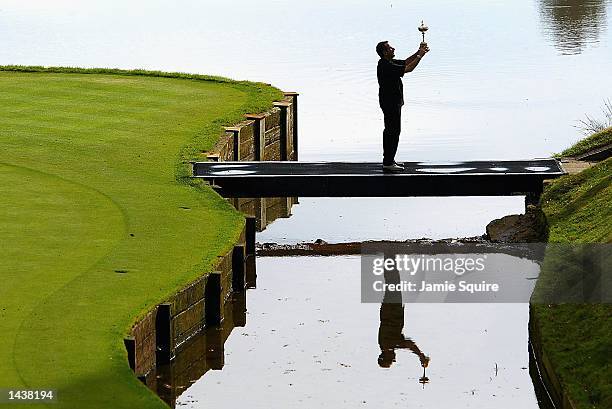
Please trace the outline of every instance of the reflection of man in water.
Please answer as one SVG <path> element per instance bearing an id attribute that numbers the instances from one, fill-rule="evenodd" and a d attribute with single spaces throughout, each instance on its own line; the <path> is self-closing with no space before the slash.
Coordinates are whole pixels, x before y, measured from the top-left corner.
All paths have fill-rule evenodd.
<path id="1" fill-rule="evenodd" d="M 376 47 L 376 51 L 380 58 L 377 68 L 377 75 L 379 86 L 379 103 L 384 115 L 383 148 L 383 171 L 388 172 L 399 172 L 405 169 L 395 162 L 395 155 L 397 150 L 401 128 L 401 109 L 404 104 L 403 93 L 403 86 L 401 78 L 405 73 L 413 71 L 419 63 L 421 58 L 430 50 L 425 42 L 421 43 L 419 49 L 412 55 L 405 60 L 394 60 L 395 50 L 387 41 L 382 41 Z"/>
<path id="2" fill-rule="evenodd" d="M 404 319 L 404 307 L 401 292 L 393 291 L 385 291 L 380 310 L 380 325 L 378 335 L 378 340 L 381 351 L 378 360 L 379 365 L 385 368 L 389 368 L 395 360 L 395 349 L 399 348 L 404 349 L 408 349 L 418 356 L 422 367 L 426 368 L 430 360 L 410 338 L 405 337 L 403 333 Z M 400 283 L 400 276 L 398 271 L 394 269 L 390 271 L 385 271 L 384 276 L 386 284 L 396 283 Z"/>

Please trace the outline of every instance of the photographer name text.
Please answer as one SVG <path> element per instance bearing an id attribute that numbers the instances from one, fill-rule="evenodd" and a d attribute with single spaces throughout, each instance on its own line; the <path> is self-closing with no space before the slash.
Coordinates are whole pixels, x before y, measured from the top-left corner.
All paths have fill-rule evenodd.
<path id="1" fill-rule="evenodd" d="M 383 281 L 374 281 L 373 286 L 374 291 L 379 292 L 465 292 L 469 293 L 488 292 L 499 292 L 500 288 L 499 284 L 482 281 L 478 283 L 467 282 L 462 280 L 457 283 L 446 281 L 439 283 L 432 283 L 424 281 L 417 282 L 407 281 L 401 281 L 397 283 L 386 283 Z"/>

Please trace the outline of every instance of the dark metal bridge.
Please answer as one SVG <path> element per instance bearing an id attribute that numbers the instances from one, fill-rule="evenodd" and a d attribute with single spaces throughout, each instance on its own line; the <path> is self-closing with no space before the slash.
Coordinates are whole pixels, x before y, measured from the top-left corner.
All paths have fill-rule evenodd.
<path id="1" fill-rule="evenodd" d="M 536 199 L 543 190 L 543 181 L 561 176 L 566 173 L 556 159 L 547 158 L 529 160 L 505 161 L 405 162 L 405 171 L 398 173 L 383 173 L 381 163 L 363 162 L 234 162 L 193 162 L 193 176 L 209 181 L 224 197 L 274 197 L 291 196 L 314 197 L 396 197 L 419 196 L 492 196 L 525 195 Z"/>

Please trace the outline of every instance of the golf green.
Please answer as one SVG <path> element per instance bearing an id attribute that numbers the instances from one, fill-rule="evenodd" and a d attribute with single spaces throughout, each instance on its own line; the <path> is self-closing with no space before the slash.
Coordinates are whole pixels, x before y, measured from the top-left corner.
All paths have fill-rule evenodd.
<path id="1" fill-rule="evenodd" d="M 58 408 L 106 408 L 165 407 L 164 403 L 135 378 L 128 366 L 123 338 L 138 317 L 196 277 L 209 271 L 216 256 L 230 249 L 242 228 L 244 218 L 211 190 L 188 180 L 186 162 L 212 146 L 224 126 L 239 121 L 243 113 L 263 111 L 283 95 L 277 89 L 258 83 L 236 82 L 220 78 L 154 73 L 99 70 L 0 67 L 0 105 L 4 114 L 0 123 L 1 248 L 0 325 L 0 388 L 23 389 L 57 389 Z"/>

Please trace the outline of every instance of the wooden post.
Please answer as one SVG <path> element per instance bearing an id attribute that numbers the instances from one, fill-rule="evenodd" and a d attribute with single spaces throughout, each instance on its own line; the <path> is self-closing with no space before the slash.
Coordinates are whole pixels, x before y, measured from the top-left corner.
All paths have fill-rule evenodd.
<path id="1" fill-rule="evenodd" d="M 256 284 L 256 251 L 255 247 L 256 233 L 256 224 L 257 220 L 256 217 L 248 216 L 246 222 L 245 234 L 246 238 L 246 249 L 245 272 L 245 288 L 250 289 L 255 288 Z"/>
<path id="2" fill-rule="evenodd" d="M 221 294 L 222 290 L 221 282 L 222 274 L 218 271 L 211 272 L 207 278 L 204 297 L 205 297 L 204 303 L 205 309 L 205 327 L 216 326 L 220 324 L 222 320 L 222 298 Z"/>
<path id="3" fill-rule="evenodd" d="M 289 159 L 288 150 L 288 126 L 290 126 L 288 123 L 288 117 L 287 112 L 288 108 L 291 104 L 285 101 L 277 101 L 279 102 L 274 102 L 274 106 L 280 108 L 280 161 L 286 161 Z"/>
<path id="4" fill-rule="evenodd" d="M 223 332 L 222 328 L 216 328 L 206 332 L 206 342 L 207 346 L 205 356 L 207 365 L 210 369 L 215 370 L 221 370 L 224 365 L 224 341 Z"/>
<path id="5" fill-rule="evenodd" d="M 264 156 L 265 142 L 265 115 L 261 114 L 247 114 L 244 116 L 248 119 L 254 120 L 253 129 L 254 147 L 254 151 L 255 161 L 263 161 Z"/>
<path id="6" fill-rule="evenodd" d="M 239 206 L 239 198 L 225 198 L 225 200 L 237 210 L 240 211 Z"/>
<path id="7" fill-rule="evenodd" d="M 533 190 L 527 193 L 525 197 L 525 211 L 529 205 L 533 205 L 537 206 L 541 203 L 540 202 L 541 195 L 543 191 L 543 183 L 542 181 L 535 183 Z"/>
<path id="8" fill-rule="evenodd" d="M 285 92 L 284 95 L 292 99 L 293 110 L 292 115 L 293 113 L 293 121 L 292 125 L 293 129 L 293 148 L 294 154 L 291 160 L 298 161 L 298 96 L 299 94 L 295 92 Z"/>
<path id="9" fill-rule="evenodd" d="M 258 225 L 257 231 L 262 231 L 266 228 L 267 224 L 267 215 L 266 198 L 255 198 L 255 214 Z"/>
<path id="10" fill-rule="evenodd" d="M 256 288 L 256 282 L 257 278 L 256 269 L 256 255 L 251 255 L 246 258 L 246 289 L 252 289 Z"/>
<path id="11" fill-rule="evenodd" d="M 227 134 L 229 134 L 232 140 L 233 151 L 232 160 L 235 161 L 240 161 L 240 128 L 236 127 L 226 127 L 225 129 Z"/>
<path id="12" fill-rule="evenodd" d="M 219 162 L 219 156 L 220 155 L 213 153 L 207 155 L 207 160 L 213 162 Z"/>
<path id="13" fill-rule="evenodd" d="M 132 370 L 135 371 L 136 366 L 135 349 L 136 348 L 135 343 L 135 338 L 131 336 L 129 337 L 124 338 L 124 344 L 126 348 L 127 352 L 127 356 L 129 365 Z"/>
<path id="14" fill-rule="evenodd" d="M 156 352 L 157 350 L 156 358 L 158 364 L 168 364 L 171 360 L 172 340 L 171 303 L 163 303 L 157 306 L 156 323 Z"/>
<path id="15" fill-rule="evenodd" d="M 233 319 L 233 323 L 235 327 L 246 327 L 246 310 L 247 312 L 246 303 L 246 298 L 247 292 L 245 291 L 240 293 L 236 293 L 233 298 L 232 304 L 233 314 L 232 312 Z"/>
<path id="16" fill-rule="evenodd" d="M 245 277 L 246 268 L 245 267 L 245 245 L 235 245 L 232 254 L 232 287 L 233 291 L 244 291 L 246 286 Z"/>
<path id="17" fill-rule="evenodd" d="M 252 216 L 246 216 L 245 235 L 246 255 L 248 256 L 255 255 L 256 228 L 256 221 L 257 223 L 256 217 Z"/>

